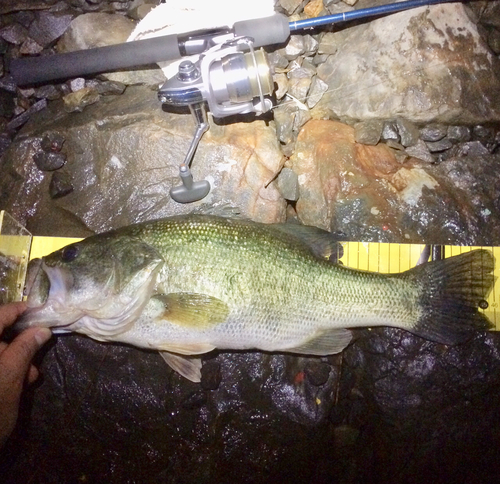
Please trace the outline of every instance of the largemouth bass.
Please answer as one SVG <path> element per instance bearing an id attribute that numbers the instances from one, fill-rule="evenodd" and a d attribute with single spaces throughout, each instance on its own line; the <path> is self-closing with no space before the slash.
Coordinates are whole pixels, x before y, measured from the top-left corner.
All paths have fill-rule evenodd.
<path id="1" fill-rule="evenodd" d="M 349 328 L 383 326 L 402 328 L 429 340 L 446 344 L 461 343 L 478 330 L 488 329 L 490 322 L 477 308 L 492 288 L 494 259 L 487 250 L 477 250 L 443 260 L 423 264 L 400 274 L 387 275 L 350 269 L 326 259 L 336 245 L 331 234 L 316 228 L 290 224 L 266 225 L 245 220 L 199 215 L 187 215 L 133 225 L 87 238 L 44 257 L 30 269 L 32 282 L 28 297 L 28 309 L 22 316 L 17 327 L 46 326 L 61 332 L 75 331 L 100 341 L 120 342 L 159 351 L 170 366 L 190 380 L 199 382 L 201 362 L 199 355 L 215 350 L 257 350 L 327 356 L 341 351 L 352 341 Z"/>

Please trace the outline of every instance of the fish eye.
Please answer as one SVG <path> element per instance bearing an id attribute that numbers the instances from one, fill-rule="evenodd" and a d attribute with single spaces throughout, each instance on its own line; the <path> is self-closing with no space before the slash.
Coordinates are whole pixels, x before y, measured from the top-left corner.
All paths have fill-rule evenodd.
<path id="1" fill-rule="evenodd" d="M 79 249 L 78 246 L 74 245 L 70 245 L 62 249 L 61 260 L 64 262 L 70 262 L 74 260 L 75 260 L 79 253 Z"/>

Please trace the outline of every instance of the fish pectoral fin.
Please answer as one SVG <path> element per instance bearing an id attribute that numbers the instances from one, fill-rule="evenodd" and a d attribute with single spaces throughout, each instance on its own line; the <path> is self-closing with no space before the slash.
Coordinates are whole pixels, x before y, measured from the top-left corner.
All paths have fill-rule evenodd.
<path id="1" fill-rule="evenodd" d="M 165 310 L 159 319 L 165 319 L 174 324 L 200 330 L 207 329 L 225 321 L 229 313 L 229 309 L 226 303 L 217 298 L 204 294 L 186 293 L 155 294 L 154 298 L 158 299 L 163 303 Z"/>
<path id="2" fill-rule="evenodd" d="M 201 382 L 201 371 L 202 363 L 201 359 L 196 357 L 182 356 L 164 351 L 160 351 L 160 354 L 164 360 L 171 368 L 182 376 L 191 381 L 197 383 Z"/>
<path id="3" fill-rule="evenodd" d="M 297 347 L 286 349 L 287 352 L 323 356 L 338 353 L 345 349 L 350 342 L 352 337 L 351 331 L 343 328 L 331 328 L 324 330 L 317 330 L 312 336 Z"/>

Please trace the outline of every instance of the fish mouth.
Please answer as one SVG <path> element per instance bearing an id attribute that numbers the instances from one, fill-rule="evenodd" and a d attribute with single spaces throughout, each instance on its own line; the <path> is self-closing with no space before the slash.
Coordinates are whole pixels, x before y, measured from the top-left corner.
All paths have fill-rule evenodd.
<path id="1" fill-rule="evenodd" d="M 50 327 L 57 327 L 57 332 L 64 332 L 64 327 L 72 324 L 76 319 L 74 312 L 64 309 L 66 296 L 73 283 L 73 278 L 70 272 L 58 267 L 51 267 L 46 264 L 43 259 L 33 259 L 28 266 L 28 272 L 24 292 L 27 297 L 27 304 L 28 308 L 20 317 L 16 323 L 16 329 L 21 330 L 31 327 L 37 326 Z"/>

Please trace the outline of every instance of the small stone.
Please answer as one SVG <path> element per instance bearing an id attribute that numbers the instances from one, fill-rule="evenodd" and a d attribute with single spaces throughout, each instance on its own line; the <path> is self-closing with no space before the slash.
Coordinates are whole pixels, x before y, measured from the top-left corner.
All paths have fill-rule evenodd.
<path id="1" fill-rule="evenodd" d="M 59 98 L 63 95 L 62 94 L 54 85 L 48 84 L 50 85 L 45 85 L 35 89 L 35 91 L 34 96 L 39 99 L 45 98 L 49 100 L 54 100 Z"/>
<path id="2" fill-rule="evenodd" d="M 287 58 L 284 56 L 285 52 L 285 49 L 280 49 L 278 50 L 268 54 L 268 58 L 270 65 L 274 67 L 276 69 L 283 69 L 287 68 L 289 62 Z"/>
<path id="3" fill-rule="evenodd" d="M 281 6 L 285 11 L 288 15 L 292 15 L 298 8 L 302 3 L 302 0 L 280 0 L 279 2 Z"/>
<path id="4" fill-rule="evenodd" d="M 297 201 L 299 197 L 299 190 L 298 175 L 291 169 L 285 166 L 281 171 L 277 178 L 277 183 L 278 189 L 280 193 L 286 200 L 293 201 Z"/>
<path id="5" fill-rule="evenodd" d="M 414 146 L 419 139 L 420 133 L 418 129 L 415 124 L 408 120 L 404 118 L 396 118 L 396 125 L 401 139 L 400 140 L 401 144 L 406 147 Z"/>
<path id="6" fill-rule="evenodd" d="M 290 35 L 290 39 L 285 48 L 285 58 L 290 61 L 296 59 L 300 55 L 304 54 L 306 50 L 305 49 L 304 36 L 300 35 Z"/>
<path id="7" fill-rule="evenodd" d="M 44 151 L 49 152 L 59 152 L 64 144 L 65 138 L 59 133 L 55 132 L 51 132 L 42 138 L 41 143 L 41 147 Z"/>
<path id="8" fill-rule="evenodd" d="M 85 86 L 85 79 L 83 78 L 76 78 L 69 81 L 69 86 L 72 92 L 76 92 L 84 88 Z"/>
<path id="9" fill-rule="evenodd" d="M 319 16 L 323 9 L 323 0 L 310 0 L 304 8 L 304 12 L 307 16 L 311 18 Z"/>
<path id="10" fill-rule="evenodd" d="M 473 157 L 486 155 L 490 154 L 489 150 L 479 141 L 470 141 L 455 146 L 449 156 L 462 157 Z"/>
<path id="11" fill-rule="evenodd" d="M 17 23 L 13 23 L 9 25 L 0 29 L 0 37 L 12 44 L 16 45 L 20 45 L 26 40 L 28 36 L 28 32 L 26 28 L 21 25 Z"/>
<path id="12" fill-rule="evenodd" d="M 50 198 L 54 199 L 61 198 L 71 193 L 74 189 L 72 183 L 71 178 L 68 174 L 63 171 L 57 171 L 52 174 L 49 189 Z"/>
<path id="13" fill-rule="evenodd" d="M 30 24 L 31 24 L 35 17 L 34 12 L 26 10 L 22 11 L 19 11 L 12 16 L 15 18 L 16 22 L 22 25 L 23 27 L 28 28 Z"/>
<path id="14" fill-rule="evenodd" d="M 293 141 L 293 127 L 297 108 L 291 104 L 287 103 L 279 106 L 274 110 L 274 120 L 276 124 L 276 133 L 279 141 L 286 145 Z"/>
<path id="15" fill-rule="evenodd" d="M 366 121 L 359 122 L 354 125 L 355 132 L 354 133 L 356 142 L 367 145 L 377 145 L 381 138 L 382 132 L 384 125 L 383 121 L 379 120 L 368 120 Z"/>
<path id="16" fill-rule="evenodd" d="M 439 141 L 444 138 L 447 134 L 447 127 L 443 125 L 437 124 L 432 124 L 425 127 L 420 130 L 420 139 L 427 142 L 434 142 Z"/>
<path id="17" fill-rule="evenodd" d="M 384 124 L 382 132 L 382 140 L 387 141 L 391 140 L 394 141 L 399 142 L 400 138 L 397 128 L 396 123 L 391 121 L 385 121 Z"/>
<path id="18" fill-rule="evenodd" d="M 289 78 L 288 87 L 288 93 L 296 98 L 302 102 L 306 101 L 307 94 L 311 85 L 311 77 L 295 77 L 290 79 Z"/>
<path id="19" fill-rule="evenodd" d="M 314 107 L 321 99 L 323 95 L 328 89 L 328 85 L 317 76 L 314 76 L 311 83 L 307 97 L 306 104 L 310 109 Z"/>
<path id="20" fill-rule="evenodd" d="M 495 138 L 495 133 L 494 129 L 480 125 L 478 125 L 473 127 L 472 134 L 472 140 L 480 141 L 484 144 L 486 143 L 490 143 L 494 142 Z"/>
<path id="21" fill-rule="evenodd" d="M 440 139 L 442 140 L 431 142 L 433 141 L 430 141 L 424 142 L 431 153 L 437 153 L 445 151 L 449 149 L 453 146 L 452 142 L 448 139 Z"/>
<path id="22" fill-rule="evenodd" d="M 100 97 L 99 93 L 95 89 L 86 87 L 79 90 L 68 94 L 63 97 L 64 107 L 66 112 L 82 111 L 85 106 L 92 104 L 98 101 Z"/>
<path id="23" fill-rule="evenodd" d="M 278 86 L 275 90 L 275 95 L 278 100 L 282 99 L 284 97 L 288 90 L 288 77 L 283 73 L 278 73 L 273 76 L 274 83 Z"/>
<path id="24" fill-rule="evenodd" d="M 205 390 L 215 390 L 219 387 L 221 380 L 221 368 L 219 363 L 215 360 L 211 360 L 204 363 L 201 369 L 201 382 L 200 380 L 201 387 Z"/>
<path id="25" fill-rule="evenodd" d="M 33 160 L 38 168 L 42 171 L 52 171 L 57 170 L 61 168 L 65 165 L 66 161 L 66 157 L 63 153 L 48 152 L 42 151 L 37 153 L 33 156 Z"/>
<path id="26" fill-rule="evenodd" d="M 27 38 L 23 43 L 20 48 L 19 52 L 22 54 L 26 54 L 30 55 L 39 54 L 43 49 L 43 47 L 37 43 L 37 42 L 30 38 Z"/>
<path id="27" fill-rule="evenodd" d="M 324 63 L 328 59 L 329 55 L 327 54 L 317 54 L 313 57 L 312 62 L 314 66 L 318 66 Z"/>
<path id="28" fill-rule="evenodd" d="M 460 143 L 470 141 L 471 137 L 471 133 L 469 128 L 465 126 L 449 126 L 447 130 L 447 138 L 453 143 Z"/>
<path id="29" fill-rule="evenodd" d="M 304 372 L 308 380 L 315 386 L 322 386 L 327 382 L 331 372 L 331 366 L 323 362 L 312 361 L 307 363 Z"/>
<path id="30" fill-rule="evenodd" d="M 310 35 L 305 35 L 303 36 L 304 40 L 304 55 L 307 56 L 311 56 L 317 53 L 319 43 L 318 42 L 315 38 Z"/>
<path id="31" fill-rule="evenodd" d="M 419 139 L 414 145 L 406 147 L 406 153 L 410 156 L 414 157 L 426 162 L 433 163 L 435 161 L 427 146 L 425 142 Z"/>
<path id="32" fill-rule="evenodd" d="M 47 11 L 36 12 L 36 17 L 30 26 L 29 31 L 29 36 L 39 44 L 44 47 L 48 46 L 57 39 L 62 36 L 69 26 L 74 16 L 73 14 L 63 13 L 54 13 Z"/>
<path id="33" fill-rule="evenodd" d="M 14 118 L 13 120 L 8 123 L 7 128 L 9 130 L 13 130 L 18 128 L 27 122 L 31 115 L 43 109 L 47 106 L 47 102 L 45 99 L 41 99 L 32 105 L 30 108 Z"/>

